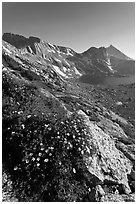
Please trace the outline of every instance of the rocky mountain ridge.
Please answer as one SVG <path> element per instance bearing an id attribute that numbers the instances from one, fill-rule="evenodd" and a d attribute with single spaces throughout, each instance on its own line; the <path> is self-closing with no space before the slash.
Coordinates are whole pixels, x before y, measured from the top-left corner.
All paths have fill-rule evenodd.
<path id="1" fill-rule="evenodd" d="M 90 92 L 76 80 L 83 74 L 88 72 L 82 64 L 82 59 L 88 64 L 89 54 L 92 59 L 90 63 L 95 64 L 100 56 L 99 64 L 103 62 L 105 71 L 110 73 L 106 59 L 106 50 L 103 48 L 91 48 L 90 52 L 79 54 L 70 49 L 49 44 L 42 41 L 33 44 L 35 48 L 30 43 L 20 48 L 14 46 L 7 42 L 3 41 L 2 59 L 3 59 L 2 75 L 3 101 L 3 128 L 2 143 L 3 151 L 3 201 L 42 201 L 46 202 L 51 201 L 55 202 L 68 201 L 75 202 L 84 201 L 96 201 L 100 202 L 111 201 L 134 201 L 135 183 L 135 148 L 134 125 L 128 120 L 110 110 L 102 105 L 101 101 L 98 101 L 93 93 L 97 91 L 93 86 L 89 86 Z M 95 71 L 98 65 L 92 67 Z M 79 59 L 82 56 L 81 62 L 75 59 Z"/>
<path id="2" fill-rule="evenodd" d="M 71 49 L 70 48 L 58 46 L 47 43 L 40 39 L 35 37 L 32 37 L 26 38 L 22 36 L 9 33 L 5 33 L 4 35 L 3 33 L 3 40 L 7 42 L 16 47 L 16 48 L 21 50 L 21 53 L 28 53 L 41 58 L 45 59 L 45 55 L 47 60 L 51 61 L 52 64 L 55 64 L 56 68 L 62 69 L 62 68 L 64 64 L 69 66 L 67 67 L 71 66 L 71 70 L 74 69 L 76 74 L 80 76 L 85 75 L 92 75 L 93 77 L 100 76 L 111 76 L 121 74 L 134 74 L 135 72 L 135 64 L 134 60 L 131 59 L 125 55 L 113 46 L 107 47 L 108 48 L 102 47 L 98 48 L 92 47 L 90 48 L 86 51 L 82 53 L 77 53 Z M 63 70 L 60 70 L 65 74 L 66 69 Z M 70 77 L 68 73 L 67 72 L 68 77 Z M 128 66 L 125 65 L 128 64 Z M 73 75 L 72 78 L 74 77 Z"/>

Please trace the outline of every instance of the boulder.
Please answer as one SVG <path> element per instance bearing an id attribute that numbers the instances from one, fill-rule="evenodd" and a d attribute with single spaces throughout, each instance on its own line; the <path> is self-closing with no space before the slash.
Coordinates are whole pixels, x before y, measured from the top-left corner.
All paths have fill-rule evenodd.
<path id="1" fill-rule="evenodd" d="M 85 152 L 84 159 L 87 168 L 91 175 L 98 177 L 102 182 L 106 182 L 107 181 L 125 185 L 128 190 L 130 193 L 130 189 L 128 183 L 127 175 L 131 170 L 132 166 L 130 160 L 120 151 L 116 148 L 114 139 L 109 135 L 106 133 L 99 127 L 93 122 L 89 120 L 89 118 L 83 111 L 79 110 L 77 114 L 81 117 L 86 128 L 86 138 L 87 144 L 85 149 L 89 150 Z"/>

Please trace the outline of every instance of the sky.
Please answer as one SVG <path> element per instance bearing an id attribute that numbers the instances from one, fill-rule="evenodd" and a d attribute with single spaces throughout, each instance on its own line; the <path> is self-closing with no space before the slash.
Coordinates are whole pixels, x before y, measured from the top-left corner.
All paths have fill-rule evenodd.
<path id="1" fill-rule="evenodd" d="M 135 58 L 135 3 L 131 2 L 2 2 L 2 33 L 9 32 L 22 35 L 26 37 L 33 36 L 39 37 L 43 40 L 52 44 L 65 46 L 73 49 L 77 52 L 83 52 L 91 47 L 99 47 L 103 46 L 106 47 L 111 44 L 120 50 L 125 54 L 132 58 Z"/>

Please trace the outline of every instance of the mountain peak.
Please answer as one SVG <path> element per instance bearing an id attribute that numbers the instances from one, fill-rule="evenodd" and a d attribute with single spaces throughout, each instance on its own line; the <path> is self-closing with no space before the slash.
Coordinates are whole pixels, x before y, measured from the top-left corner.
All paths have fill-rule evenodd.
<path id="1" fill-rule="evenodd" d="M 110 57 L 114 57 L 124 60 L 131 60 L 131 58 L 130 58 L 126 55 L 123 53 L 118 49 L 112 45 L 108 46 L 110 47 L 106 47 L 107 52 Z"/>
<path id="2" fill-rule="evenodd" d="M 107 47 L 104 48 L 109 49 L 114 49 L 119 51 L 121 51 L 117 49 L 114 45 L 111 44 Z"/>
<path id="3" fill-rule="evenodd" d="M 111 43 L 109 47 L 114 47 Z"/>

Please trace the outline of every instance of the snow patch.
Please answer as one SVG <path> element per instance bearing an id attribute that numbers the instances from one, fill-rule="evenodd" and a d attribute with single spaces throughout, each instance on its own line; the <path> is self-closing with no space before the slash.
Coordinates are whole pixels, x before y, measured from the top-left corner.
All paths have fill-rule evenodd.
<path id="1" fill-rule="evenodd" d="M 76 69 L 76 68 L 75 66 L 74 68 L 75 74 L 81 76 L 83 75 Z"/>
<path id="2" fill-rule="evenodd" d="M 57 53 L 53 50 L 52 51 L 53 53 Z"/>
<path id="3" fill-rule="evenodd" d="M 68 78 L 67 75 L 62 72 L 59 68 L 60 67 L 58 67 L 54 65 L 53 66 L 54 70 L 59 74 L 64 77 L 67 78 Z"/>
<path id="4" fill-rule="evenodd" d="M 52 52 L 55 53 L 55 51 L 54 50 L 55 48 L 50 43 L 47 43 L 47 51 L 51 53 Z M 52 46 L 50 47 L 50 45 Z M 51 47 L 52 47 L 52 48 Z M 53 48 L 53 49 L 52 49 Z"/>
<path id="5" fill-rule="evenodd" d="M 69 55 L 73 56 L 72 52 L 71 54 L 71 49 L 67 48 L 67 55 Z"/>
<path id="6" fill-rule="evenodd" d="M 43 64 L 39 61 L 36 62 L 42 65 Z"/>
<path id="7" fill-rule="evenodd" d="M 65 67 L 63 67 L 63 71 L 66 72 L 67 70 L 67 68 Z"/>
<path id="8" fill-rule="evenodd" d="M 64 58 L 64 63 L 65 61 L 66 65 L 70 67 L 70 65 Z"/>
<path id="9" fill-rule="evenodd" d="M 73 173 L 76 173 L 76 169 L 74 167 L 73 169 Z"/>
<path id="10" fill-rule="evenodd" d="M 108 67 L 110 70 L 110 71 L 114 72 L 114 71 L 111 65 L 108 65 Z"/>
<path id="11" fill-rule="evenodd" d="M 110 59 L 108 57 L 106 62 L 108 66 L 108 67 L 110 70 L 110 71 L 114 73 L 114 71 L 111 65 Z"/>
<path id="12" fill-rule="evenodd" d="M 62 58 L 60 50 L 57 50 L 58 54 L 58 56 Z"/>
<path id="13" fill-rule="evenodd" d="M 8 53 L 11 54 L 11 51 L 10 51 L 4 46 L 1 47 Z"/>
<path id="14" fill-rule="evenodd" d="M 51 49 L 47 49 L 47 50 L 50 54 L 52 51 Z"/>
<path id="15" fill-rule="evenodd" d="M 28 46 L 28 48 L 31 54 L 33 54 L 33 52 L 30 46 Z"/>
<path id="16" fill-rule="evenodd" d="M 4 68 L 4 65 L 1 66 L 3 66 L 2 69 L 3 71 L 7 71 L 8 70 L 5 66 Z"/>
<path id="17" fill-rule="evenodd" d="M 55 60 L 56 61 L 61 63 L 61 60 L 57 59 L 56 57 Z"/>
<path id="18" fill-rule="evenodd" d="M 48 44 L 55 49 L 54 45 L 53 45 L 49 43 Z"/>

